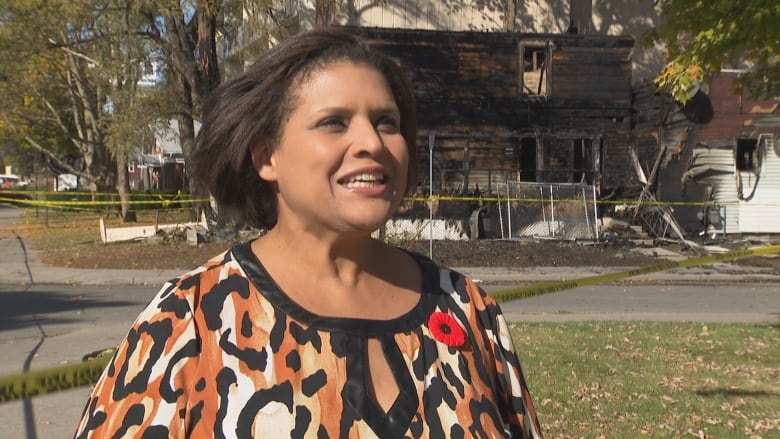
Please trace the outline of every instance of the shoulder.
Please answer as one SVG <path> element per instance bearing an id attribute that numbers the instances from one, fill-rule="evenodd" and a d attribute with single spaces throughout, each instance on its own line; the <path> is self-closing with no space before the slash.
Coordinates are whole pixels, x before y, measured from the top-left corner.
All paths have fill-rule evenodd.
<path id="1" fill-rule="evenodd" d="M 208 294 L 226 281 L 234 283 L 236 278 L 246 278 L 240 261 L 241 253 L 239 249 L 247 244 L 238 244 L 210 258 L 205 262 L 175 278 L 168 280 L 160 289 L 154 300 L 161 302 L 179 300 L 187 302 L 191 310 L 198 308 L 202 301 L 204 295 Z"/>
<path id="2" fill-rule="evenodd" d="M 409 251 L 409 253 L 418 263 L 421 267 L 426 284 L 429 288 L 433 287 L 439 291 L 439 293 L 448 295 L 462 305 L 468 304 L 477 308 L 482 309 L 488 306 L 492 307 L 496 305 L 495 300 L 486 293 L 474 280 L 453 268 L 441 265 L 435 262 L 428 257 L 418 253 Z"/>

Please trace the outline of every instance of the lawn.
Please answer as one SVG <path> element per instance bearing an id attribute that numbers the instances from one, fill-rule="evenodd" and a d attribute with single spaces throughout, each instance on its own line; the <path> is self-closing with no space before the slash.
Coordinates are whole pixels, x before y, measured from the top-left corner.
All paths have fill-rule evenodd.
<path id="1" fill-rule="evenodd" d="M 595 322 L 512 324 L 511 328 L 540 417 L 546 438 L 622 438 L 647 437 L 680 438 L 780 438 L 780 326 L 770 325 L 634 322 Z"/>
<path id="2" fill-rule="evenodd" d="M 100 237 L 100 220 L 103 219 L 107 227 L 185 223 L 189 221 L 190 212 L 184 209 L 142 210 L 137 212 L 138 222 L 123 224 L 115 215 L 107 217 L 98 213 L 87 212 L 34 209 L 26 209 L 19 223 L 11 227 L 15 233 L 23 236 L 28 247 L 38 251 L 36 258 L 41 262 L 55 266 L 82 268 L 176 269 L 186 270 L 196 266 L 229 247 L 230 242 L 208 242 L 195 246 L 182 242 L 172 242 L 169 236 L 161 236 L 154 240 L 124 242 L 103 244 Z"/>

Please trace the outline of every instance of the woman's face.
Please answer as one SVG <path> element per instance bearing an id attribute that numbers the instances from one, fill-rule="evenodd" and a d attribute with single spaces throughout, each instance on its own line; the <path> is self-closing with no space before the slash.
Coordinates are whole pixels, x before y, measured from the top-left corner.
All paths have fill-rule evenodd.
<path id="1" fill-rule="evenodd" d="M 400 130 L 400 114 L 388 82 L 380 72 L 370 66 L 343 61 L 333 63 L 308 75 L 293 92 L 293 109 L 283 123 L 281 139 L 268 157 L 254 157 L 260 177 L 278 186 L 278 224 L 321 233 L 333 232 L 337 234 L 368 234 L 383 224 L 400 204 L 407 184 L 408 149 Z"/>

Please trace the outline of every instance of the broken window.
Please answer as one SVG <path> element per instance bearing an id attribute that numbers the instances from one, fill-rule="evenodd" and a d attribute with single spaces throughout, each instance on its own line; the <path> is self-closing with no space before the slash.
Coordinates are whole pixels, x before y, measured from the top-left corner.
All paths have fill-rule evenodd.
<path id="1" fill-rule="evenodd" d="M 518 160 L 519 180 L 521 181 L 536 182 L 537 155 L 537 143 L 535 138 L 522 138 L 520 142 Z"/>
<path id="2" fill-rule="evenodd" d="M 520 57 L 521 61 L 520 66 L 520 76 L 521 94 L 529 96 L 541 96 L 546 97 L 548 94 L 549 72 L 549 44 L 545 42 L 522 42 L 519 47 Z"/>
<path id="3" fill-rule="evenodd" d="M 572 182 L 577 183 L 582 183 L 593 184 L 593 176 L 595 168 L 594 164 L 593 143 L 593 139 L 585 138 L 573 138 L 572 177 Z"/>
<path id="4" fill-rule="evenodd" d="M 747 138 L 740 138 L 736 139 L 735 152 L 737 195 L 740 200 L 751 200 L 754 196 L 763 166 L 763 161 L 766 147 L 769 136 L 762 134 L 757 139 Z"/>
<path id="5" fill-rule="evenodd" d="M 744 138 L 736 140 L 736 145 L 735 159 L 737 171 L 759 173 L 761 168 L 761 160 L 759 145 L 757 139 Z"/>

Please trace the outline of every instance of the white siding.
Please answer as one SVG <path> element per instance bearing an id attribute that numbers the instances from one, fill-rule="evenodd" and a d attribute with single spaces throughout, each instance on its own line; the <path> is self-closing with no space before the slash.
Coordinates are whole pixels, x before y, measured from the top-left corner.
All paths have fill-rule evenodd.
<path id="1" fill-rule="evenodd" d="M 740 200 L 740 233 L 780 233 L 780 157 L 771 144 L 759 146 L 764 148 L 764 165 L 758 181 L 754 195 L 750 200 Z"/>
<path id="2" fill-rule="evenodd" d="M 723 223 L 721 228 L 716 228 L 716 232 L 727 234 L 746 233 L 780 233 L 780 156 L 771 143 L 767 144 L 761 142 L 759 146 L 763 151 L 764 162 L 757 181 L 753 175 L 743 174 L 743 195 L 750 195 L 751 187 L 755 181 L 755 191 L 749 199 L 743 200 L 738 197 L 737 183 L 733 149 L 723 148 L 698 148 L 694 151 L 691 169 L 700 169 L 707 168 L 711 170 L 693 178 L 696 182 L 712 186 L 713 202 L 723 206 L 720 211 Z"/>
<path id="3" fill-rule="evenodd" d="M 740 212 L 734 171 L 735 167 L 732 149 L 718 148 L 697 148 L 694 152 L 691 168 L 702 167 L 711 167 L 718 170 L 705 173 L 694 179 L 698 183 L 712 186 L 713 202 L 722 206 L 720 210 L 722 221 L 722 226 L 713 230 L 719 233 L 737 233 L 739 226 Z"/>
<path id="4" fill-rule="evenodd" d="M 496 2 L 489 5 L 474 0 L 452 1 L 446 2 L 439 0 L 399 0 L 392 2 L 378 2 L 374 0 L 355 0 L 353 17 L 349 17 L 349 12 L 341 12 L 336 20 L 340 24 L 353 24 L 368 27 L 382 27 L 457 31 L 472 30 L 499 31 L 503 30 L 505 2 Z M 570 5 L 568 0 L 545 1 L 541 0 L 532 0 L 525 2 L 518 2 L 518 7 L 515 30 L 519 32 L 534 33 L 564 33 L 569 26 L 570 12 Z M 310 0 L 302 3 L 302 7 L 314 10 Z M 588 24 L 589 33 L 607 34 L 607 31 L 596 32 Z M 597 15 L 600 11 L 588 11 Z"/>
<path id="5" fill-rule="evenodd" d="M 724 175 L 719 178 L 717 184 L 717 189 L 713 193 L 714 202 L 723 206 L 720 213 L 724 216 L 724 225 L 722 233 L 727 234 L 738 233 L 740 226 L 740 212 L 738 200 L 736 182 L 734 174 L 729 175 Z"/>

